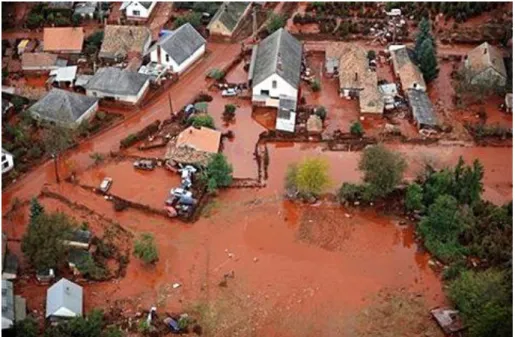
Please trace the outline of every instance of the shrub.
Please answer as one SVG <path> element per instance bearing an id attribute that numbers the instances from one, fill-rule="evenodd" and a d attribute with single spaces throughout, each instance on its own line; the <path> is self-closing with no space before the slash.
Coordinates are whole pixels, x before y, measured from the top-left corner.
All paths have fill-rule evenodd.
<path id="1" fill-rule="evenodd" d="M 32 337 L 38 337 L 39 335 L 39 329 L 37 323 L 33 318 L 29 317 L 26 318 L 20 321 L 15 321 L 13 328 L 14 332 L 15 332 L 15 336 Z"/>
<path id="2" fill-rule="evenodd" d="M 369 50 L 367 53 L 367 58 L 370 60 L 374 60 L 376 57 L 376 52 L 373 50 Z"/>
<path id="3" fill-rule="evenodd" d="M 223 118 L 225 121 L 229 121 L 233 120 L 235 116 L 236 106 L 232 104 L 226 104 L 224 110 L 223 114 Z"/>
<path id="4" fill-rule="evenodd" d="M 150 264 L 155 263 L 158 259 L 158 252 L 157 247 L 155 243 L 153 235 L 149 233 L 143 233 L 138 240 L 136 240 L 134 247 L 134 255 L 144 261 L 145 263 Z"/>
<path id="5" fill-rule="evenodd" d="M 282 28 L 286 25 L 287 20 L 286 16 L 279 14 L 273 13 L 272 11 L 269 16 L 267 26 L 267 30 L 270 35 L 279 29 Z"/>
<path id="6" fill-rule="evenodd" d="M 102 121 L 103 120 L 107 117 L 106 113 L 103 111 L 98 111 L 96 115 L 96 118 Z"/>
<path id="7" fill-rule="evenodd" d="M 28 150 L 27 154 L 30 159 L 38 159 L 42 157 L 43 155 L 43 151 L 40 146 L 39 146 L 35 144 Z"/>
<path id="8" fill-rule="evenodd" d="M 95 153 L 90 154 L 90 158 L 94 161 L 94 164 L 97 165 L 104 161 L 105 158 L 103 154 L 95 152 Z"/>
<path id="9" fill-rule="evenodd" d="M 189 124 L 197 128 L 204 127 L 215 129 L 214 121 L 212 117 L 210 115 L 206 114 L 199 114 L 192 116 L 189 120 Z"/>
<path id="10" fill-rule="evenodd" d="M 202 180 L 206 183 L 208 191 L 211 193 L 216 192 L 216 190 L 222 187 L 228 187 L 232 182 L 232 178 L 233 168 L 222 153 L 218 153 L 213 155 L 208 163 L 202 173 Z"/>
<path id="11" fill-rule="evenodd" d="M 225 73 L 221 70 L 217 68 L 215 68 L 210 70 L 209 70 L 207 74 L 207 77 L 210 78 L 217 80 L 221 80 L 225 77 Z"/>
<path id="12" fill-rule="evenodd" d="M 113 206 L 115 210 L 115 211 L 120 212 L 128 208 L 129 206 L 129 204 L 124 200 L 118 199 L 114 199 Z"/>
<path id="13" fill-rule="evenodd" d="M 44 17 L 40 14 L 34 13 L 30 13 L 27 18 L 26 23 L 28 28 L 33 29 L 38 28 L 44 20 Z"/>
<path id="14" fill-rule="evenodd" d="M 382 145 L 375 145 L 365 149 L 362 154 L 359 164 L 360 170 L 364 172 L 364 180 L 369 186 L 368 192 L 372 198 L 377 197 L 383 197 L 391 193 L 402 180 L 404 172 L 407 166 L 405 161 L 400 154 L 389 150 Z"/>
<path id="15" fill-rule="evenodd" d="M 321 120 L 324 122 L 327 116 L 327 111 L 325 107 L 321 106 L 315 110 L 315 114 L 320 117 Z"/>
<path id="16" fill-rule="evenodd" d="M 359 137 L 363 136 L 364 132 L 364 130 L 362 124 L 358 121 L 356 121 L 352 123 L 350 127 L 350 132 L 351 134 Z"/>
<path id="17" fill-rule="evenodd" d="M 362 199 L 363 194 L 364 190 L 364 185 L 355 184 L 344 182 L 340 188 L 338 193 L 338 197 L 341 203 L 342 202 L 353 202 Z"/>
<path id="18" fill-rule="evenodd" d="M 128 136 L 120 141 L 120 146 L 123 148 L 127 148 L 134 144 L 138 141 L 138 139 L 137 135 L 133 134 L 129 134 Z"/>
<path id="19" fill-rule="evenodd" d="M 320 81 L 317 77 L 311 84 L 311 87 L 312 91 L 316 92 L 320 91 L 321 87 Z"/>
<path id="20" fill-rule="evenodd" d="M 328 172 L 329 167 L 327 162 L 320 158 L 307 158 L 298 164 L 293 166 L 288 170 L 286 175 L 287 187 L 290 186 L 295 188 L 299 192 L 301 196 L 317 196 L 323 192 L 330 184 L 330 180 Z"/>
<path id="21" fill-rule="evenodd" d="M 11 101 L 14 107 L 14 109 L 16 112 L 20 112 L 25 104 L 24 99 L 18 96 L 14 96 Z"/>
<path id="22" fill-rule="evenodd" d="M 190 24 L 197 29 L 201 26 L 201 24 L 202 14 L 198 12 L 193 12 L 177 17 L 174 22 L 174 28 L 176 29 L 187 23 L 191 23 Z"/>
<path id="23" fill-rule="evenodd" d="M 409 185 L 406 191 L 405 202 L 405 206 L 407 211 L 412 211 L 423 210 L 424 205 L 423 202 L 423 190 L 421 186 L 415 183 Z"/>

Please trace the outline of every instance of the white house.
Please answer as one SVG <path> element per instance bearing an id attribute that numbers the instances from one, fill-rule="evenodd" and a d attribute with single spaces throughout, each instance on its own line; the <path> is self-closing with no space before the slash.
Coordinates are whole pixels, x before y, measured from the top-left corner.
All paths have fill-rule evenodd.
<path id="1" fill-rule="evenodd" d="M 82 287 L 64 278 L 63 278 L 53 285 L 47 290 L 46 307 L 46 313 L 45 317 L 52 319 L 70 318 L 82 316 L 83 306 L 83 291 Z"/>
<path id="2" fill-rule="evenodd" d="M 42 120 L 72 129 L 77 128 L 82 122 L 93 118 L 98 108 L 98 99 L 60 89 L 53 88 L 49 93 L 29 108 L 29 111 L 32 117 L 37 120 Z"/>
<path id="3" fill-rule="evenodd" d="M 94 76 L 85 85 L 86 95 L 101 98 L 106 98 L 133 104 L 137 104 L 148 90 L 150 81 L 150 77 L 146 75 L 113 67 L 108 67 L 104 68 L 100 68 Z"/>
<path id="4" fill-rule="evenodd" d="M 155 45 L 150 48 L 150 55 L 151 61 L 161 64 L 167 67 L 173 72 L 178 73 L 182 73 L 205 53 L 206 41 L 195 29 L 190 23 L 186 23 L 177 29 L 163 36 Z"/>
<path id="5" fill-rule="evenodd" d="M 2 280 L 2 330 L 11 328 L 16 321 L 21 321 L 26 318 L 26 300 L 20 296 L 14 295 L 13 282 L 6 280 Z"/>
<path id="6" fill-rule="evenodd" d="M 144 21 L 148 19 L 157 3 L 156 1 L 150 1 L 146 2 L 138 1 L 125 1 L 120 8 L 123 11 L 125 11 L 126 18 L 129 20 L 142 20 Z"/>
<path id="7" fill-rule="evenodd" d="M 2 148 L 1 159 L 2 170 L 2 174 L 3 174 L 11 170 L 14 166 L 14 158 L 12 154 Z"/>

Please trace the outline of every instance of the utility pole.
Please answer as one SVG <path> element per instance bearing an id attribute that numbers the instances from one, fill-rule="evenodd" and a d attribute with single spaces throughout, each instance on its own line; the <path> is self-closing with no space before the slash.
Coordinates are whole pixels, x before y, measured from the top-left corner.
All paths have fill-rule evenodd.
<path id="1" fill-rule="evenodd" d="M 171 115 L 173 116 L 174 114 L 172 104 L 170 93 L 169 91 L 168 93 L 168 98 L 169 102 L 170 114 Z"/>

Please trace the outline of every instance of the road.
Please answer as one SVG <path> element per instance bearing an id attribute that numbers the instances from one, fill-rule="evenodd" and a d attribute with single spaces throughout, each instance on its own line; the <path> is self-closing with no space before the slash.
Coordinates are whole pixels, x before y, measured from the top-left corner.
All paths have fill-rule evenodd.
<path id="1" fill-rule="evenodd" d="M 169 115 L 168 93 L 170 93 L 174 109 L 178 109 L 186 104 L 197 93 L 206 86 L 205 73 L 212 68 L 220 68 L 231 61 L 240 51 L 240 45 L 234 44 L 207 43 L 208 54 L 188 72 L 182 75 L 179 81 L 158 97 L 152 104 L 141 110 L 120 124 L 82 143 L 76 148 L 67 152 L 60 161 L 60 171 L 62 175 L 73 170 L 79 170 L 87 167 L 93 162 L 89 155 L 93 153 L 107 153 L 119 150 L 119 141 L 131 133 L 136 132 L 156 119 L 165 120 Z M 55 182 L 53 163 L 48 161 L 27 174 L 3 191 L 2 205 L 5 211 L 14 199 L 26 200 L 38 194 L 47 182 Z"/>

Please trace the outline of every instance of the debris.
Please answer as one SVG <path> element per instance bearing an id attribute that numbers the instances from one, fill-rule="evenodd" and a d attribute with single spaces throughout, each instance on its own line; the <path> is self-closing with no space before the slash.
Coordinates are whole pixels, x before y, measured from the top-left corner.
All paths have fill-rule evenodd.
<path id="1" fill-rule="evenodd" d="M 344 214 L 346 218 L 351 218 L 351 215 L 347 213 Z"/>
<path id="2" fill-rule="evenodd" d="M 173 289 L 175 289 L 181 287 L 181 284 L 179 283 L 175 283 L 172 285 Z"/>
<path id="3" fill-rule="evenodd" d="M 253 262 L 256 262 L 254 263 L 258 262 L 258 258 L 256 257 L 254 257 Z"/>

